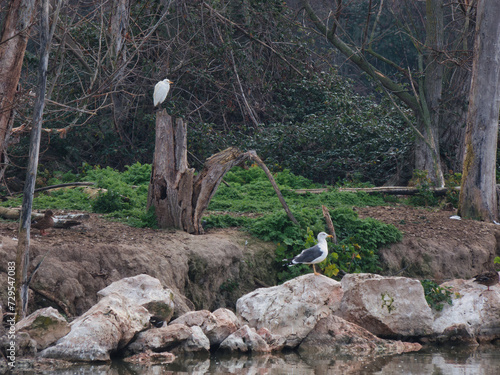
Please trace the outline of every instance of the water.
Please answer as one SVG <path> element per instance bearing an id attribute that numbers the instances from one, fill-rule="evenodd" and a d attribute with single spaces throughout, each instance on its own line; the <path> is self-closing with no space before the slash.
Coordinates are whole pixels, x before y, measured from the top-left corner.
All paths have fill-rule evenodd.
<path id="1" fill-rule="evenodd" d="M 204 374 L 272 374 L 280 375 L 284 374 L 303 375 L 315 374 L 322 375 L 354 374 L 415 375 L 429 374 L 438 375 L 500 375 L 500 346 L 482 346 L 477 348 L 426 348 L 418 352 L 384 357 L 304 357 L 295 352 L 264 355 L 247 355 L 231 356 L 214 354 L 201 356 L 179 357 L 172 364 L 147 366 L 132 364 L 121 361 L 115 361 L 111 364 L 93 365 L 80 365 L 65 369 L 44 371 L 37 371 L 37 374 L 58 374 L 62 375 L 71 374 L 123 375 Z"/>

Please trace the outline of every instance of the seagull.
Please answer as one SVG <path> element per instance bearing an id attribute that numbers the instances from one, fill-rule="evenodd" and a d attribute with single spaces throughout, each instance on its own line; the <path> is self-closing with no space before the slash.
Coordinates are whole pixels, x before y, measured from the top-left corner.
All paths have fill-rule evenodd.
<path id="1" fill-rule="evenodd" d="M 43 236 L 46 234 L 44 230 L 54 226 L 54 222 L 53 218 L 54 214 L 51 210 L 46 210 L 44 215 L 45 216 L 39 219 L 33 219 L 31 223 L 31 228 L 35 228 L 40 230 L 40 234 Z"/>
<path id="2" fill-rule="evenodd" d="M 170 89 L 170 84 L 174 83 L 167 78 L 161 81 L 160 81 L 155 85 L 153 97 L 155 107 L 164 102 L 167 96 Z"/>
<path id="3" fill-rule="evenodd" d="M 284 261 L 290 262 L 286 265 L 291 266 L 297 264 L 313 264 L 313 270 L 315 275 L 321 275 L 315 271 L 315 264 L 319 263 L 326 259 L 328 252 L 328 248 L 326 238 L 334 236 L 328 234 L 324 232 L 320 232 L 317 237 L 318 243 L 314 246 L 304 250 L 301 253 L 290 260 L 285 258 Z"/>
<path id="4" fill-rule="evenodd" d="M 500 279 L 499 274 L 498 272 L 494 271 L 490 271 L 475 276 L 473 281 L 480 284 L 487 286 L 487 290 L 490 291 L 489 287 L 498 284 Z"/>

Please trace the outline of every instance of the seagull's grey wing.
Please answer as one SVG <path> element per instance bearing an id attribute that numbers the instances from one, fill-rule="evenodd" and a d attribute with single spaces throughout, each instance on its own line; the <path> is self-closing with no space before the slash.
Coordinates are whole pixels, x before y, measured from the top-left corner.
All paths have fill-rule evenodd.
<path id="1" fill-rule="evenodd" d="M 293 258 L 293 262 L 296 263 L 309 263 L 320 257 L 323 253 L 319 246 L 317 245 L 316 245 L 312 247 L 304 250 L 300 253 L 300 254 Z"/>

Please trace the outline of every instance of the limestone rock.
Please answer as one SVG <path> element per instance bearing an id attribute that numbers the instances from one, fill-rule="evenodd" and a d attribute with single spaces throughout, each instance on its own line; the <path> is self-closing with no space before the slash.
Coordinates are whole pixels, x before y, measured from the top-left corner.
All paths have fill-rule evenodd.
<path id="1" fill-rule="evenodd" d="M 189 327 L 194 326 L 198 326 L 203 329 L 204 332 L 210 331 L 215 327 L 216 323 L 216 319 L 210 311 L 206 310 L 199 310 L 197 311 L 191 311 L 184 314 L 171 322 L 171 324 L 183 324 Z"/>
<path id="2" fill-rule="evenodd" d="M 454 296 L 452 305 L 445 304 L 441 312 L 434 312 L 434 317 L 433 330 L 438 336 L 439 341 L 447 337 L 452 337 L 456 340 L 462 340 L 474 344 L 473 339 L 482 342 L 489 342 L 500 338 L 500 285 L 493 285 L 488 292 L 485 287 L 476 283 L 471 280 L 464 280 L 458 279 L 442 284 L 442 286 L 450 286 Z"/>
<path id="3" fill-rule="evenodd" d="M 208 338 L 204 333 L 202 329 L 198 326 L 191 326 L 192 332 L 190 337 L 182 344 L 181 350 L 184 352 L 210 352 L 210 342 Z"/>
<path id="4" fill-rule="evenodd" d="M 285 346 L 291 348 L 296 347 L 302 340 L 314 327 L 318 320 L 339 308 L 343 293 L 340 283 L 327 277 L 309 274 L 298 277 L 278 286 L 258 289 L 240 298 L 237 302 L 236 309 L 243 322 L 256 329 L 267 328 L 274 334 L 285 338 Z"/>
<path id="5" fill-rule="evenodd" d="M 73 361 L 110 361 L 110 353 L 122 348 L 139 332 L 149 326 L 149 313 L 145 308 L 131 303 L 128 298 L 112 293 L 102 299 L 84 314 L 71 323 L 71 331 L 65 336 L 57 341 L 56 345 L 48 348 L 40 353 L 41 357 L 63 359 Z"/>
<path id="6" fill-rule="evenodd" d="M 111 284 L 97 293 L 100 297 L 106 297 L 113 293 L 123 296 L 129 299 L 132 304 L 145 307 L 151 314 L 159 317 L 167 322 L 173 317 L 175 305 L 173 301 L 174 297 L 173 292 L 169 289 L 165 289 L 161 284 L 159 280 L 146 274 L 142 274 L 132 277 L 124 278 Z"/>
<path id="7" fill-rule="evenodd" d="M 8 333 L 0 337 L 0 352 L 8 357 L 13 355 L 16 359 L 20 357 L 27 356 L 35 356 L 37 353 L 37 342 L 31 338 L 27 332 L 17 332 L 16 335 L 15 340 L 10 339 Z M 0 357 L 4 358 L 2 354 Z"/>
<path id="8" fill-rule="evenodd" d="M 421 345 L 417 343 L 410 343 L 398 341 L 380 339 L 365 329 L 359 326 L 349 322 L 337 316 L 331 314 L 326 317 L 318 321 L 315 327 L 306 337 L 299 346 L 299 351 L 318 355 L 344 354 L 349 355 L 389 355 L 420 350 Z"/>
<path id="9" fill-rule="evenodd" d="M 256 331 L 266 342 L 268 345 L 271 351 L 279 351 L 283 349 L 285 344 L 286 340 L 284 337 L 277 335 L 273 334 L 266 328 L 263 327 Z"/>
<path id="10" fill-rule="evenodd" d="M 432 313 L 424 297 L 424 292 L 420 281 L 402 277 L 385 277 L 373 274 L 348 274 L 342 280 L 342 286 L 344 294 L 338 315 L 348 321 L 359 325 L 377 336 L 386 337 L 409 337 L 429 335 L 432 331 Z"/>
<path id="11" fill-rule="evenodd" d="M 231 310 L 224 308 L 219 308 L 212 313 L 215 318 L 216 322 L 216 326 L 209 332 L 207 334 L 208 337 L 212 346 L 217 346 L 231 334 L 238 330 L 240 327 L 240 323 L 237 317 Z"/>
<path id="12" fill-rule="evenodd" d="M 150 350 L 157 352 L 170 351 L 181 344 L 193 335 L 193 329 L 183 324 L 172 324 L 156 329 L 152 329 L 139 333 L 135 341 L 128 345 L 126 352 L 127 355 L 131 355 Z"/>
<path id="13" fill-rule="evenodd" d="M 36 341 L 38 350 L 44 349 L 70 332 L 70 326 L 63 316 L 55 309 L 51 307 L 47 307 L 36 311 L 16 324 L 16 331 L 20 332 L 23 331 L 28 333 L 32 339 Z"/>
<path id="14" fill-rule="evenodd" d="M 172 321 L 171 324 L 183 324 L 190 327 L 199 326 L 210 341 L 210 346 L 217 346 L 232 333 L 236 331 L 239 327 L 239 322 L 235 314 L 231 311 L 221 307 L 212 313 L 207 310 L 202 310 L 189 312 Z"/>
<path id="15" fill-rule="evenodd" d="M 226 338 L 220 345 L 220 350 L 227 350 L 233 352 L 270 352 L 270 349 L 265 340 L 256 332 L 254 328 L 250 328 L 248 325 L 244 325 L 238 330 Z"/>

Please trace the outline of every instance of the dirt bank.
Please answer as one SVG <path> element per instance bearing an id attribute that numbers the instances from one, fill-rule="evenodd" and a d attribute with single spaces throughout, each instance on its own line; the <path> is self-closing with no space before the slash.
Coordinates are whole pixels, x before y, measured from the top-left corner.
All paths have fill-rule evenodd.
<path id="1" fill-rule="evenodd" d="M 259 287 L 274 285 L 276 280 L 272 264 L 275 246 L 258 240 L 237 229 L 223 230 L 211 230 L 204 236 L 194 236 L 183 232 L 133 228 L 103 219 L 100 215 L 93 214 L 83 225 L 69 229 L 52 229 L 49 235 L 42 237 L 34 230 L 32 236 L 31 267 L 33 267 L 48 253 L 33 282 L 32 308 L 50 305 L 66 310 L 70 315 L 80 315 L 97 301 L 96 292 L 118 279 L 145 273 L 157 278 L 176 293 L 184 309 L 192 308 L 213 310 L 219 307 L 233 307 L 236 300 L 242 295 Z M 495 256 L 500 255 L 499 246 L 500 227 L 493 224 L 467 220 L 453 220 L 448 218 L 456 212 L 414 208 L 401 205 L 388 207 L 360 207 L 355 209 L 361 218 L 371 217 L 394 225 L 404 232 L 403 241 L 379 252 L 386 268 L 383 273 L 422 278 L 433 278 L 439 281 L 454 278 L 469 278 L 489 268 Z M 15 255 L 17 223 L 0 221 L 0 236 L 2 243 L 0 250 L 0 282 L 5 286 L 7 261 L 14 260 Z M 1 302 L 5 302 L 5 287 L 0 293 Z"/>

